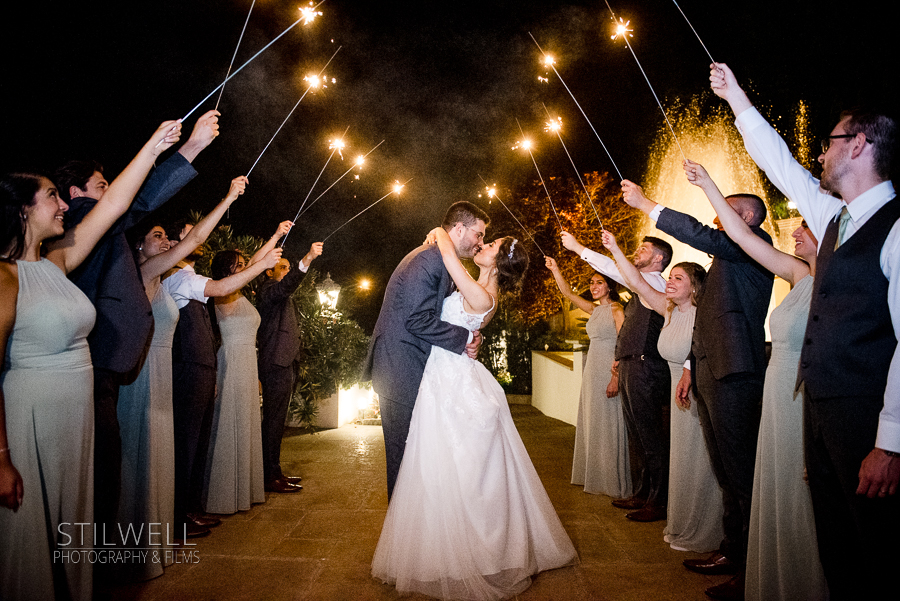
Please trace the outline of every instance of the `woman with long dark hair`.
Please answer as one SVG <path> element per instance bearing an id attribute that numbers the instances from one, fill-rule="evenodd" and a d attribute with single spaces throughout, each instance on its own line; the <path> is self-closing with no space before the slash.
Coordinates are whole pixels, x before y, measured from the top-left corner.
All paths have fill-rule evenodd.
<path id="1" fill-rule="evenodd" d="M 92 564 L 86 555 L 93 547 L 93 532 L 76 524 L 93 524 L 93 371 L 86 337 L 94 325 L 95 310 L 85 295 L 65 277 L 85 259 L 107 230 L 125 213 L 157 156 L 179 140 L 181 124 L 170 121 L 162 124 L 122 173 L 112 182 L 100 201 L 76 227 L 64 232 L 63 215 L 68 207 L 49 178 L 24 172 L 3 177 L 0 184 L 0 362 L 3 366 L 0 399 L 0 506 L 0 592 L 0 599 L 92 598 Z M 78 561 L 59 562 L 52 558 L 56 550 L 78 554 Z M 42 242 L 63 235 L 63 242 L 42 256 Z"/>

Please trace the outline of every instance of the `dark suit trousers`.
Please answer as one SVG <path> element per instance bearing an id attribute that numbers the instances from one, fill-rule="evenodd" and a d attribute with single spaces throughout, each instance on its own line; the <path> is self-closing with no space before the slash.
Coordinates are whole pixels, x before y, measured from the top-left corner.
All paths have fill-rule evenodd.
<path id="1" fill-rule="evenodd" d="M 670 426 L 669 417 L 670 372 L 666 361 L 636 357 L 621 360 L 619 364 L 620 391 L 629 439 L 630 455 L 636 455 L 642 467 L 639 479 L 635 481 L 635 491 L 634 496 L 647 499 L 647 503 L 652 506 L 666 506 L 668 490 Z"/>
<path id="2" fill-rule="evenodd" d="M 763 378 L 754 374 L 734 374 L 718 380 L 712 374 L 705 357 L 695 363 L 692 375 L 699 417 L 714 473 L 723 494 L 724 512 L 723 516 L 724 538 L 719 549 L 721 553 L 733 561 L 744 563 L 747 551 L 756 451 L 763 390 Z"/>
<path id="3" fill-rule="evenodd" d="M 94 469 L 94 522 L 98 524 L 107 524 L 107 532 L 113 532 L 109 529 L 117 520 L 117 514 L 121 484 L 122 454 L 120 431 L 117 416 L 117 404 L 122 374 L 94 367 L 94 408 L 95 420 Z"/>
<path id="4" fill-rule="evenodd" d="M 295 379 L 295 365 L 284 367 L 272 365 L 268 365 L 258 371 L 262 386 L 263 402 L 262 435 L 264 471 L 264 481 L 269 484 L 283 476 L 280 463 L 281 446 L 287 413 L 294 387 Z"/>
<path id="5" fill-rule="evenodd" d="M 811 399 L 806 390 L 804 409 L 804 436 L 807 470 L 813 505 L 820 558 L 833 601 L 847 599 L 874 599 L 891 597 L 886 591 L 897 590 L 895 570 L 900 566 L 900 492 L 890 497 L 870 499 L 856 494 L 861 463 L 874 447 L 883 397 L 864 397 Z"/>
<path id="6" fill-rule="evenodd" d="M 388 500 L 390 500 L 397 478 L 404 453 L 412 416 L 413 408 L 380 396 L 379 403 L 384 439 L 386 459 Z"/>
<path id="7" fill-rule="evenodd" d="M 187 513 L 203 512 L 202 497 L 215 404 L 216 370 L 212 367 L 191 363 L 173 363 L 173 413 L 175 444 L 175 519 L 179 526 L 185 524 Z"/>

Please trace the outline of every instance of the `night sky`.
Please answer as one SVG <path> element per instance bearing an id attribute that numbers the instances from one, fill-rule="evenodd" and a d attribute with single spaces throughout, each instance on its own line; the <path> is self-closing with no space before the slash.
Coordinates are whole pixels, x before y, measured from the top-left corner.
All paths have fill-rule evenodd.
<path id="1" fill-rule="evenodd" d="M 625 177 L 641 181 L 651 144 L 664 121 L 626 45 L 609 39 L 612 27 L 604 2 L 415 2 L 326 0 L 315 23 L 293 29 L 226 86 L 221 105 L 221 135 L 194 163 L 201 174 L 165 207 L 165 216 L 178 217 L 193 209 L 208 211 L 226 192 L 231 178 L 245 174 L 306 87 L 303 76 L 319 70 L 340 45 L 341 50 L 325 73 L 337 82 L 304 99 L 251 175 L 247 193 L 232 207 L 230 221 L 238 232 L 268 237 L 280 220 L 292 218 L 329 155 L 328 141 L 350 127 L 343 161 L 335 155 L 312 197 L 349 168 L 353 158 L 383 140 L 355 181 L 351 173 L 305 214 L 291 235 L 286 251 L 296 256 L 389 190 L 393 180 L 412 180 L 400 198 L 390 197 L 333 236 L 315 266 L 349 288 L 360 276 L 374 279 L 375 289 L 358 304 L 373 307 L 361 320 L 368 329 L 393 266 L 436 225 L 451 202 L 477 199 L 481 176 L 508 187 L 536 178 L 530 160 L 510 148 L 520 136 L 516 118 L 527 132 L 538 135 L 546 118 L 542 103 L 564 119 L 566 141 L 580 171 L 611 170 L 611 163 L 554 74 L 543 84 L 540 56 L 528 33 L 557 58 L 557 68 L 596 127 Z M 4 140 L 0 170 L 51 170 L 69 158 L 96 158 L 112 176 L 125 165 L 162 120 L 179 118 L 222 81 L 252 0 L 168 0 L 116 2 L 97 0 L 90 2 L 37 1 L 16 4 L 17 15 L 3 18 L 2 119 Z M 813 134 L 826 135 L 844 106 L 869 99 L 896 105 L 898 88 L 897 13 L 874 9 L 876 2 L 753 1 L 740 3 L 684 0 L 680 3 L 715 59 L 729 64 L 771 115 L 787 114 L 800 98 L 810 103 Z M 633 47 L 663 103 L 708 91 L 708 57 L 671 0 L 623 0 L 611 4 L 618 16 L 631 21 Z M 299 17 L 297 1 L 257 0 L 236 61 L 238 66 Z M 544 176 L 569 175 L 572 170 L 559 147 L 535 154 Z M 215 105 L 215 96 L 185 122 L 185 140 L 197 116 Z"/>

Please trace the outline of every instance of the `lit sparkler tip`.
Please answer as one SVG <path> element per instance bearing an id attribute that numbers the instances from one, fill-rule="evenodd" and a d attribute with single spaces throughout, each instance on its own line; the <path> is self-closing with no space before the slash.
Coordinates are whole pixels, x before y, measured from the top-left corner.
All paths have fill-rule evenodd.
<path id="1" fill-rule="evenodd" d="M 318 75 L 312 74 L 313 75 L 308 75 L 304 77 L 304 81 L 307 81 L 310 87 L 315 89 L 319 88 L 322 82 Z"/>
<path id="2" fill-rule="evenodd" d="M 555 133 L 560 130 L 562 126 L 562 122 L 561 117 L 557 117 L 556 121 L 552 119 L 547 122 L 545 126 L 545 131 Z"/>
<path id="3" fill-rule="evenodd" d="M 520 149 L 524 149 L 530 151 L 532 146 L 532 142 L 528 139 L 524 139 L 517 142 L 512 148 L 514 150 Z"/>
<path id="4" fill-rule="evenodd" d="M 358 166 L 360 166 L 364 163 L 365 159 L 366 158 L 362 155 L 359 155 L 356 160 L 355 164 Z"/>
<path id="5" fill-rule="evenodd" d="M 545 66 L 550 67 L 554 65 L 556 61 L 555 60 L 551 55 L 545 53 L 544 57 L 543 62 Z"/>
<path id="6" fill-rule="evenodd" d="M 631 21 L 624 22 L 620 20 L 616 27 L 615 34 L 611 36 L 611 39 L 615 39 L 620 36 L 624 39 L 625 36 L 634 37 L 629 34 L 634 30 L 627 28 Z"/>
<path id="7" fill-rule="evenodd" d="M 404 184 L 399 183 L 399 181 L 395 181 L 395 182 L 393 186 L 393 192 L 399 194 L 404 187 Z"/>
<path id="8" fill-rule="evenodd" d="M 317 16 L 321 16 L 323 12 L 315 10 L 315 6 L 314 6 L 311 1 L 309 6 L 302 7 L 298 8 L 301 13 L 303 20 L 304 25 L 311 23 Z"/>

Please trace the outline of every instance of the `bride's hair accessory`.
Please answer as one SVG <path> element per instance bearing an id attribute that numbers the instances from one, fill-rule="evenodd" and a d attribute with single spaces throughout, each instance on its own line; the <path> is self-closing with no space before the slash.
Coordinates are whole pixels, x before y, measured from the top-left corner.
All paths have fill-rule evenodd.
<path id="1" fill-rule="evenodd" d="M 508 255 L 508 259 L 512 259 L 513 253 L 515 246 L 518 241 L 517 239 L 513 239 Z"/>

